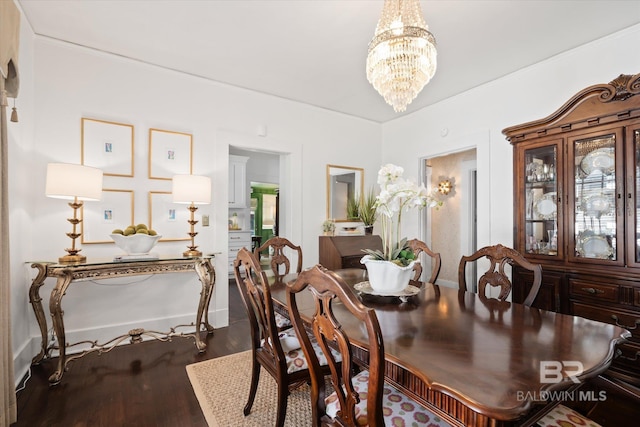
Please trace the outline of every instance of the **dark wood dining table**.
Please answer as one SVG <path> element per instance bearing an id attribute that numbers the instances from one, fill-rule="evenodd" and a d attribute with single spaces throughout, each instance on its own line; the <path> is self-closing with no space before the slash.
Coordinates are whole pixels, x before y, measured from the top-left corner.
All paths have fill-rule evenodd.
<path id="1" fill-rule="evenodd" d="M 580 386 L 607 369 L 614 357 L 616 344 L 631 336 L 628 331 L 617 326 L 494 299 L 482 298 L 476 294 L 427 283 L 422 285 L 419 293 L 404 301 L 396 298 L 361 294 L 362 303 L 376 310 L 385 346 L 385 377 L 393 384 L 441 414 L 451 422 L 463 426 L 496 426 L 531 425 L 531 421 L 549 411 L 563 399 L 581 399 L 602 398 L 579 391 Z M 337 304 L 334 312 L 352 342 L 354 355 L 366 365 L 367 355 L 365 330 Z M 286 301 L 286 284 L 298 277 L 294 274 L 272 280 L 271 292 L 277 311 L 288 316 Z M 366 269 L 335 270 L 350 286 L 367 280 Z M 304 292 L 297 296 L 298 306 L 303 318 L 313 312 L 312 294 Z"/>

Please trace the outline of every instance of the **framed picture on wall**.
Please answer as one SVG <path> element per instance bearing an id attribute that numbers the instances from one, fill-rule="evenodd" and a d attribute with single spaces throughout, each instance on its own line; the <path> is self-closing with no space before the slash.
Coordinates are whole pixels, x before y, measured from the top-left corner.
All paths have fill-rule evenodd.
<path id="1" fill-rule="evenodd" d="M 149 221 L 148 226 L 159 234 L 163 236 L 159 241 L 172 241 L 189 240 L 189 225 L 187 221 L 189 220 L 189 212 L 186 204 L 180 204 L 172 202 L 172 196 L 171 192 L 149 191 L 148 195 L 149 209 Z"/>
<path id="2" fill-rule="evenodd" d="M 134 177 L 134 126 L 126 124 L 87 118 L 81 118 L 81 164 L 98 168 L 103 170 L 104 175 L 128 177 Z"/>
<path id="3" fill-rule="evenodd" d="M 127 226 L 134 224 L 134 190 L 110 189 L 103 189 L 101 201 L 95 202 L 85 202 L 81 209 L 81 233 L 82 231 L 81 241 L 83 244 L 102 243 L 115 243 L 109 236 L 115 228 L 124 230 Z"/>
<path id="4" fill-rule="evenodd" d="M 149 178 L 171 180 L 174 175 L 179 174 L 190 174 L 192 171 L 192 135 L 185 133 L 155 129 L 149 129 Z"/>

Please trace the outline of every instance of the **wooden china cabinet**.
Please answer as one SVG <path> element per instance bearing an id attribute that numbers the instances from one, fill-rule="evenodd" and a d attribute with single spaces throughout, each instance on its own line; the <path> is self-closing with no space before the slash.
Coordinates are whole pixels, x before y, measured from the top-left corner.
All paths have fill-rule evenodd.
<path id="1" fill-rule="evenodd" d="M 591 86 L 576 94 L 559 109 L 546 118 L 507 128 L 503 132 L 514 148 L 514 247 L 530 260 L 543 265 L 543 284 L 534 305 L 540 308 L 576 315 L 622 326 L 632 332 L 632 339 L 618 348 L 620 354 L 610 369 L 628 381 L 640 385 L 640 75 L 621 75 L 610 83 Z M 533 278 L 516 268 L 513 273 L 514 301 L 523 302 Z"/>

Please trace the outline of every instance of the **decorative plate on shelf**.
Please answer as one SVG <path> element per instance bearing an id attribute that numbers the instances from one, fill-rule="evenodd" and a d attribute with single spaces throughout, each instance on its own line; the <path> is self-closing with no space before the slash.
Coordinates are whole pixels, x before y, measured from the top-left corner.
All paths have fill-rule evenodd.
<path id="1" fill-rule="evenodd" d="M 599 217 L 606 214 L 610 213 L 613 207 L 612 202 L 612 198 L 601 193 L 588 196 L 582 200 L 582 208 L 586 215 L 600 218 Z"/>
<path id="2" fill-rule="evenodd" d="M 583 238 L 579 243 L 578 251 L 581 256 L 586 258 L 607 259 L 613 254 L 613 249 L 604 236 L 598 235 L 591 235 Z"/>
<path id="3" fill-rule="evenodd" d="M 611 174 L 615 169 L 615 158 L 613 148 L 602 148 L 590 152 L 583 158 L 580 164 L 580 168 L 588 175 L 597 170 L 606 175 Z"/>
<path id="4" fill-rule="evenodd" d="M 538 218 L 541 219 L 548 220 L 556 218 L 557 209 L 556 198 L 556 192 L 550 192 L 544 194 L 534 202 L 534 210 Z"/>

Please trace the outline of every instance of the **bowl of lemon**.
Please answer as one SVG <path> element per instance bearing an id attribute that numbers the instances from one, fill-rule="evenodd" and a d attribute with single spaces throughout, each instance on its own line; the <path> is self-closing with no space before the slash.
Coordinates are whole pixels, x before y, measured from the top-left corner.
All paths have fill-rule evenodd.
<path id="1" fill-rule="evenodd" d="M 149 228 L 144 224 L 139 224 L 135 225 L 131 225 L 123 229 L 117 229 L 113 230 L 110 236 L 114 241 L 116 245 L 128 255 L 139 255 L 148 254 L 162 236 L 158 234 L 155 230 Z"/>

